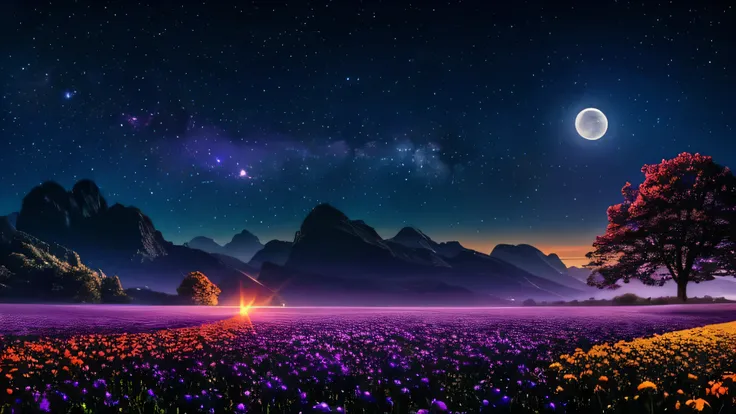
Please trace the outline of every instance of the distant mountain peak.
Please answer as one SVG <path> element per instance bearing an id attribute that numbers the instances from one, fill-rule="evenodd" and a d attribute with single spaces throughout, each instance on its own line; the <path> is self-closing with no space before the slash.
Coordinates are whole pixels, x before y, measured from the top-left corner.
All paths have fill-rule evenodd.
<path id="1" fill-rule="evenodd" d="M 233 236 L 232 240 L 230 242 L 223 246 L 223 253 L 239 259 L 239 260 L 248 263 L 257 252 L 263 248 L 263 245 L 258 238 L 258 237 L 249 231 L 244 229 L 239 233 Z"/>
<path id="2" fill-rule="evenodd" d="M 257 236 L 245 229 L 239 233 L 233 236 L 231 240 L 225 247 L 229 245 L 234 245 L 232 246 L 241 245 L 247 245 L 256 244 L 261 245 L 260 241 Z"/>
<path id="3" fill-rule="evenodd" d="M 408 226 L 402 228 L 394 237 L 388 240 L 408 247 L 418 249 L 427 249 L 440 255 L 446 257 L 456 257 L 461 251 L 466 250 L 460 243 L 456 241 L 444 242 L 440 243 L 436 242 L 418 228 L 412 226 Z"/>
<path id="4" fill-rule="evenodd" d="M 526 244 L 513 245 L 509 244 L 498 244 L 491 252 L 490 256 L 500 259 L 512 264 L 517 267 L 540 277 L 577 289 L 587 289 L 587 286 L 581 283 L 580 279 L 571 275 L 567 268 L 557 255 L 553 253 L 547 255 L 537 248 L 533 246 Z"/>
<path id="5" fill-rule="evenodd" d="M 77 206 L 82 217 L 89 217 L 94 216 L 107 209 L 108 207 L 107 202 L 101 194 L 99 187 L 92 180 L 84 179 L 77 182 L 73 187 L 71 191 L 72 196 L 77 205 Z"/>
<path id="6" fill-rule="evenodd" d="M 399 237 L 420 237 L 429 239 L 429 237 L 422 232 L 422 231 L 415 227 L 411 226 L 406 226 L 399 230 L 399 231 L 394 238 L 395 239 Z"/>
<path id="7" fill-rule="evenodd" d="M 322 227 L 331 227 L 340 223 L 349 221 L 348 217 L 341 211 L 329 204 L 323 203 L 325 204 L 320 204 L 314 207 L 303 221 L 301 227 L 301 232 L 308 232 L 314 229 L 318 229 Z"/>
<path id="8" fill-rule="evenodd" d="M 277 240 L 271 240 L 264 245 L 263 249 L 259 250 L 252 258 L 249 264 L 257 268 L 267 262 L 279 265 L 284 265 L 288 259 L 292 246 L 292 242 Z"/>
<path id="9" fill-rule="evenodd" d="M 204 251 L 208 253 L 223 253 L 225 248 L 216 242 L 211 238 L 203 236 L 196 236 L 184 245 L 187 247 L 192 248 Z"/>
<path id="10" fill-rule="evenodd" d="M 211 238 L 203 236 L 196 236 L 189 242 L 210 242 L 218 245 L 220 245 L 216 242 Z"/>

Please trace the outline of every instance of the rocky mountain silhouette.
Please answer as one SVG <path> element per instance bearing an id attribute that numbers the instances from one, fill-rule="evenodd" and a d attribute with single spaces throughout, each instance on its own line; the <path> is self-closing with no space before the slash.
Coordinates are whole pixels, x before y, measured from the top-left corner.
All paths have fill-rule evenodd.
<path id="1" fill-rule="evenodd" d="M 593 289 L 578 279 L 573 277 L 568 273 L 567 268 L 556 254 L 546 255 L 534 246 L 523 244 L 515 245 L 503 244 L 499 244 L 492 251 L 489 256 L 502 260 L 528 272 L 534 275 L 567 287 L 583 291 L 587 291 Z"/>
<path id="2" fill-rule="evenodd" d="M 17 221 L 17 229 L 40 238 L 72 248 L 80 254 L 91 267 L 103 269 L 107 274 L 118 274 L 126 287 L 147 286 L 155 290 L 173 293 L 185 275 L 195 270 L 205 273 L 216 283 L 231 286 L 242 285 L 244 290 L 251 291 L 258 298 L 272 298 L 273 293 L 256 282 L 248 275 L 224 263 L 221 259 L 203 251 L 169 243 L 156 228 L 150 218 L 134 207 L 117 204 L 109 207 L 96 184 L 88 180 L 81 180 L 68 192 L 56 182 L 46 182 L 32 189 L 24 199 Z M 223 289 L 221 303 L 236 302 L 240 291 L 227 291 Z"/>
<path id="3" fill-rule="evenodd" d="M 271 240 L 260 250 L 255 254 L 248 264 L 256 269 L 260 269 L 263 264 L 267 262 L 279 265 L 284 265 L 288 259 L 292 248 L 292 242 L 277 240 Z"/>
<path id="4" fill-rule="evenodd" d="M 246 263 L 251 260 L 254 255 L 264 247 L 260 242 L 258 238 L 247 230 L 244 230 L 232 237 L 232 240 L 223 246 L 219 244 L 212 239 L 204 236 L 199 236 L 186 243 L 185 246 L 201 250 L 210 253 L 228 255 Z"/>
<path id="5" fill-rule="evenodd" d="M 128 300 L 117 277 L 109 277 L 101 271 L 93 270 L 85 264 L 77 253 L 56 243 L 47 243 L 14 228 L 12 222 L 12 217 L 4 216 L 0 218 L 0 302 L 21 302 L 25 301 L 46 302 L 126 303 Z"/>
<path id="6" fill-rule="evenodd" d="M 187 247 L 204 251 L 208 253 L 222 254 L 226 254 L 223 246 L 219 244 L 212 239 L 207 237 L 202 236 L 198 236 L 183 245 Z"/>
<path id="7" fill-rule="evenodd" d="M 10 227 L 15 228 L 17 223 L 17 220 L 19 213 L 15 212 L 16 213 L 7 214 L 9 215 L 0 217 L 0 220 L 5 220 L 5 221 Z"/>
<path id="8" fill-rule="evenodd" d="M 443 242 L 439 243 L 434 241 L 420 230 L 413 227 L 404 227 L 392 238 L 387 240 L 414 249 L 428 249 L 444 257 L 450 258 L 457 256 L 461 251 L 468 250 L 456 241 Z"/>
<path id="9" fill-rule="evenodd" d="M 231 241 L 224 246 L 225 253 L 238 259 L 244 262 L 250 261 L 255 254 L 264 247 L 264 246 L 256 236 L 246 230 L 243 230 L 234 236 Z"/>
<path id="10" fill-rule="evenodd" d="M 529 297 L 552 299 L 568 298 L 579 295 L 581 291 L 544 279 L 501 260 L 464 248 L 442 254 L 440 245 L 420 231 L 410 228 L 399 233 L 401 237 L 385 240 L 371 227 L 362 221 L 349 219 L 345 214 L 330 205 L 324 204 L 315 207 L 305 219 L 295 237 L 291 253 L 283 268 L 268 266 L 261 270 L 260 281 L 267 285 L 285 275 L 310 279 L 309 283 L 303 280 L 289 282 L 310 285 L 313 289 L 323 281 L 333 286 L 353 286 L 356 292 L 376 286 L 440 286 L 444 289 L 450 287 L 491 298 L 491 295 L 505 299 L 525 299 Z M 331 287 L 323 286 L 328 292 Z M 335 280 L 344 281 L 340 285 Z"/>

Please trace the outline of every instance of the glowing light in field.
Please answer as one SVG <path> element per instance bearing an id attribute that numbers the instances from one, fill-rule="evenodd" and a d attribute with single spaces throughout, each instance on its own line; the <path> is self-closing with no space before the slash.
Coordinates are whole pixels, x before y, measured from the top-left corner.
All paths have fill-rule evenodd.
<path id="1" fill-rule="evenodd" d="M 242 316 L 247 316 L 255 300 L 255 297 L 251 299 L 247 304 L 241 287 L 240 295 L 239 314 Z"/>

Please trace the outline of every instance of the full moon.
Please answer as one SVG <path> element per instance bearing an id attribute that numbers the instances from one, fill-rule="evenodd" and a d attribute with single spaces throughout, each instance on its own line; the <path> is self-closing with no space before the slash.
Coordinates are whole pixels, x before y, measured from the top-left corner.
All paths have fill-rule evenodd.
<path id="1" fill-rule="evenodd" d="M 608 127 L 608 121 L 605 115 L 599 110 L 595 108 L 586 108 L 578 114 L 575 120 L 575 128 L 580 136 L 588 140 L 597 140 L 604 136 Z"/>

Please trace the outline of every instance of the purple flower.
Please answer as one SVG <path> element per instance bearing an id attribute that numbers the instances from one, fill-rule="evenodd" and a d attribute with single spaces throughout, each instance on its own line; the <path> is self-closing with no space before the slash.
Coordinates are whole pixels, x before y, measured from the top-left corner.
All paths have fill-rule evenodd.
<path id="1" fill-rule="evenodd" d="M 238 411 L 245 411 L 245 405 L 243 403 L 239 403 L 236 408 L 237 408 Z"/>
<path id="2" fill-rule="evenodd" d="M 447 410 L 447 406 L 444 402 L 437 400 L 433 400 L 432 403 L 431 408 L 437 410 Z"/>
<path id="3" fill-rule="evenodd" d="M 148 388 L 147 393 L 150 397 L 155 397 L 155 394 L 153 390 Z"/>
<path id="4" fill-rule="evenodd" d="M 44 397 L 39 404 L 39 409 L 42 411 L 46 412 L 50 412 L 50 404 L 48 400 Z"/>

